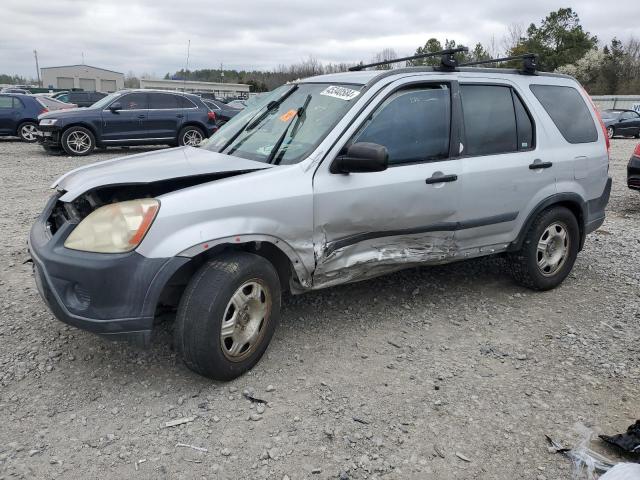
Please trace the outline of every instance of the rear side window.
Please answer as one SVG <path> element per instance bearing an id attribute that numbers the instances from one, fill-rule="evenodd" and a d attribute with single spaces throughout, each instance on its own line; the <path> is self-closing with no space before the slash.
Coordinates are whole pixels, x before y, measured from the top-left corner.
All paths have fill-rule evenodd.
<path id="1" fill-rule="evenodd" d="M 177 96 L 179 108 L 198 108 L 193 102 L 185 97 L 179 96 Z"/>
<path id="2" fill-rule="evenodd" d="M 0 96 L 0 109 L 9 109 L 13 108 L 13 98 L 11 97 L 4 96 Z"/>
<path id="3" fill-rule="evenodd" d="M 174 109 L 179 108 L 178 96 L 173 95 L 169 94 L 153 93 L 149 93 L 149 109 Z"/>
<path id="4" fill-rule="evenodd" d="M 389 165 L 445 159 L 449 156 L 450 114 L 450 93 L 447 85 L 432 85 L 401 90 L 394 93 L 372 114 L 352 142 L 371 142 L 385 146 L 389 152 Z"/>
<path id="5" fill-rule="evenodd" d="M 560 132 L 567 141 L 573 144 L 595 142 L 598 138 L 597 130 L 590 112 L 581 95 L 575 88 L 564 86 L 542 85 L 531 85 L 530 89 L 549 115 Z"/>

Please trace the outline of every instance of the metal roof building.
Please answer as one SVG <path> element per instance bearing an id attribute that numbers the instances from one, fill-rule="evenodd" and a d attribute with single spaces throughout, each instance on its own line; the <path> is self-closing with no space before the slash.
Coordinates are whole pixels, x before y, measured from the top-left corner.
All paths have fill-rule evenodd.
<path id="1" fill-rule="evenodd" d="M 250 86 L 245 84 L 229 83 L 219 83 L 199 81 L 165 80 L 140 79 L 140 88 L 190 92 L 203 92 L 214 93 L 217 98 L 239 97 L 244 98 L 248 98 L 250 90 Z"/>
<path id="2" fill-rule="evenodd" d="M 68 89 L 82 89 L 86 91 L 97 91 L 110 93 L 124 88 L 124 74 L 122 73 L 87 65 L 68 65 L 70 66 L 47 67 L 41 69 L 42 84 L 45 88 Z"/>

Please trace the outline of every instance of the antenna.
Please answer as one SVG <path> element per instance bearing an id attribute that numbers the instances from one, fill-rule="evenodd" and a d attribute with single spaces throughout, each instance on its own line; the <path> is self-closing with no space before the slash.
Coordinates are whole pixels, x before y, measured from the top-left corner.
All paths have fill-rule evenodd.
<path id="1" fill-rule="evenodd" d="M 441 68 L 448 70 L 455 69 L 458 63 L 454 56 L 455 53 L 468 52 L 468 48 L 463 46 L 457 48 L 428 53 L 394 59 L 368 64 L 354 66 L 349 68 L 349 71 L 359 71 L 366 68 L 384 65 L 418 59 L 436 57 L 441 56 Z"/>
<path id="2" fill-rule="evenodd" d="M 190 38 L 188 41 L 187 53 L 185 66 L 183 80 L 183 92 L 186 92 L 186 83 L 187 79 L 189 62 L 190 50 Z"/>

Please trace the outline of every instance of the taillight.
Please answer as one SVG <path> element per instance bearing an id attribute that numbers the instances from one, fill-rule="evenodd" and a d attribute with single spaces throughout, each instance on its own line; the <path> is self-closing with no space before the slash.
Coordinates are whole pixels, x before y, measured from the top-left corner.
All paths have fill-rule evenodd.
<path id="1" fill-rule="evenodd" d="M 606 143 L 607 151 L 609 155 L 610 152 L 610 140 L 607 131 L 606 127 L 603 121 L 599 111 L 588 93 L 582 88 L 583 91 L 587 97 L 592 107 L 595 112 L 601 127 Z"/>
<path id="2" fill-rule="evenodd" d="M 211 111 L 208 111 L 207 116 L 208 114 L 208 118 L 210 121 L 214 121 L 216 120 L 216 116 L 215 112 Z"/>
<path id="3" fill-rule="evenodd" d="M 635 148 L 633 154 L 634 155 L 640 158 L 640 144 L 638 144 Z"/>
<path id="4" fill-rule="evenodd" d="M 49 112 L 50 111 L 46 108 L 45 108 L 38 114 L 40 115 L 44 114 Z"/>

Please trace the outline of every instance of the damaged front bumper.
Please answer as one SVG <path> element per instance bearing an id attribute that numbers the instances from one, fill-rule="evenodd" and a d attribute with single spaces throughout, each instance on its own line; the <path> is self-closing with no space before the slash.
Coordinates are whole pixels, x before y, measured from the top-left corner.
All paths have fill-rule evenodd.
<path id="1" fill-rule="evenodd" d="M 180 257 L 170 258 L 147 258 L 135 252 L 119 254 L 105 254 L 76 251 L 64 248 L 64 242 L 75 226 L 71 221 L 65 222 L 52 233 L 50 218 L 55 205 L 59 201 L 57 195 L 52 197 L 44 211 L 30 230 L 29 250 L 33 260 L 35 280 L 40 294 L 54 315 L 64 323 L 114 339 L 127 339 L 147 343 L 151 333 L 156 306 L 161 293 L 168 280 L 188 259 Z"/>
<path id="2" fill-rule="evenodd" d="M 55 126 L 40 126 L 39 124 L 36 134 L 36 139 L 43 147 L 52 149 L 61 147 L 61 131 L 59 127 Z"/>

